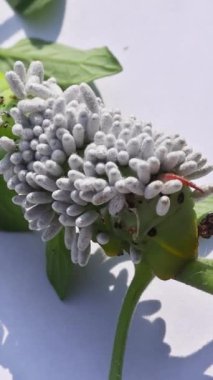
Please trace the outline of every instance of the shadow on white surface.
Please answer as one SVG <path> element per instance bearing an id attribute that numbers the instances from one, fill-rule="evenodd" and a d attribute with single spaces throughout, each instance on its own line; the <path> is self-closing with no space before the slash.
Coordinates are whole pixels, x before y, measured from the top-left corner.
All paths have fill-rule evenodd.
<path id="1" fill-rule="evenodd" d="M 12 37 L 17 33 L 23 30 L 28 37 L 34 37 L 47 40 L 48 41 L 55 41 L 60 33 L 64 17 L 64 14 L 66 6 L 66 0 L 60 0 L 60 2 L 53 0 L 49 6 L 45 9 L 43 13 L 40 11 L 36 17 L 22 17 L 17 14 L 19 13 L 14 13 L 0 25 L 0 44 Z"/>
<path id="2" fill-rule="evenodd" d="M 213 237 L 212 237 L 208 239 L 200 238 L 199 241 L 199 256 L 202 257 L 206 257 L 212 253 L 213 253 Z M 213 258 L 213 255 L 210 256 Z"/>
<path id="3" fill-rule="evenodd" d="M 144 318 L 141 318 L 141 313 L 143 317 L 143 301 L 135 314 L 134 326 L 130 333 L 127 351 L 128 359 L 124 368 L 124 372 L 126 375 L 125 380 L 131 379 L 162 380 L 171 380 L 175 379 L 188 380 L 203 380 L 212 379 L 213 377 L 203 373 L 212 363 L 213 340 L 196 352 L 185 357 L 170 356 L 170 346 L 164 342 L 166 327 L 165 321 L 161 318 L 156 318 L 152 323 Z"/>
<path id="4" fill-rule="evenodd" d="M 107 380 L 115 326 L 122 299 L 126 289 L 128 274 L 126 269 L 121 270 L 117 278 L 110 272 L 116 263 L 122 262 L 121 258 L 104 261 L 101 253 L 93 255 L 87 267 L 83 269 L 75 267 L 73 274 L 73 282 L 69 299 L 64 302 L 60 301 L 49 284 L 45 272 L 45 264 L 44 249 L 39 236 L 31 233 L 21 234 L 0 233 L 0 266 L 1 270 L 0 285 L 0 366 L 10 371 L 12 378 L 8 380 L 69 380 Z M 203 374 L 212 363 L 213 341 L 187 357 L 180 357 L 170 356 L 170 346 L 164 342 L 166 327 L 165 321 L 161 318 L 152 316 L 162 308 L 159 300 L 148 300 L 140 303 L 135 314 L 128 341 L 123 380 L 150 380 L 154 379 L 161 380 L 179 379 L 184 380 L 205 380 L 213 378 Z M 5 377 L 0 376 L 0 380 L 6 380 L 9 375 L 5 371 Z"/>

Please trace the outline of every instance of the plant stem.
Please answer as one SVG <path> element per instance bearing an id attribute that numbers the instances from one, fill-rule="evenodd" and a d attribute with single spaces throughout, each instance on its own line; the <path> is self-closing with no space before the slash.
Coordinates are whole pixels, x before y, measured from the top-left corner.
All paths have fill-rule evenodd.
<path id="1" fill-rule="evenodd" d="M 153 275 L 148 265 L 143 261 L 135 267 L 135 273 L 132 281 L 128 289 L 125 297 L 123 303 L 120 313 L 117 326 L 111 362 L 111 367 L 110 371 L 109 380 L 122 380 L 122 370 L 126 344 L 128 333 L 129 326 L 135 309 L 142 293 L 153 278 Z"/>

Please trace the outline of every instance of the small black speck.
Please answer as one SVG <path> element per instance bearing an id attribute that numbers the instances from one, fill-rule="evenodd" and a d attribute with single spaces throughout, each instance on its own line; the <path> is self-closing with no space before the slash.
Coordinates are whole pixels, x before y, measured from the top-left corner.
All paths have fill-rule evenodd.
<path id="1" fill-rule="evenodd" d="M 148 236 L 152 237 L 156 236 L 157 232 L 156 228 L 154 227 L 150 229 L 147 234 Z"/>
<path id="2" fill-rule="evenodd" d="M 183 192 L 179 193 L 179 194 L 177 198 L 177 202 L 180 204 L 182 204 L 184 201 L 184 193 Z"/>
<path id="3" fill-rule="evenodd" d="M 114 224 L 114 228 L 118 229 L 122 229 L 122 225 L 121 222 L 115 221 Z"/>

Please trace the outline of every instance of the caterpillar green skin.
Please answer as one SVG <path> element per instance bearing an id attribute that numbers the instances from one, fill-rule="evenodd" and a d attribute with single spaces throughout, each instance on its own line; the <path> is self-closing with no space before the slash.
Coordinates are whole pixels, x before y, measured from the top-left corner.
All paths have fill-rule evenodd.
<path id="1" fill-rule="evenodd" d="M 198 254 L 198 232 L 193 200 L 191 196 L 191 190 L 184 186 L 182 190 L 174 194 L 170 195 L 171 206 L 169 212 L 164 216 L 157 216 L 155 210 L 159 196 L 150 200 L 140 197 L 135 198 L 131 200 L 129 208 L 126 208 L 114 218 L 105 216 L 102 223 L 96 226 L 96 230 L 106 231 L 110 234 L 111 238 L 110 242 L 102 247 L 109 256 L 120 255 L 123 249 L 128 251 L 130 245 L 141 251 L 141 255 L 149 265 L 156 276 L 163 280 L 167 280 L 175 277 L 187 262 L 196 258 Z M 138 216 L 136 219 L 136 212 Z"/>

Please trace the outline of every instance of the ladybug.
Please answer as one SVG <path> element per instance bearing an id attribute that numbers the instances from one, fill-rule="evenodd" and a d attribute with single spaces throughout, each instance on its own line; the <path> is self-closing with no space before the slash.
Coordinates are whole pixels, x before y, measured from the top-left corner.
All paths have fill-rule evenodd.
<path id="1" fill-rule="evenodd" d="M 213 213 L 208 213 L 201 221 L 198 226 L 198 235 L 206 239 L 211 238 L 209 237 L 213 236 Z"/>

